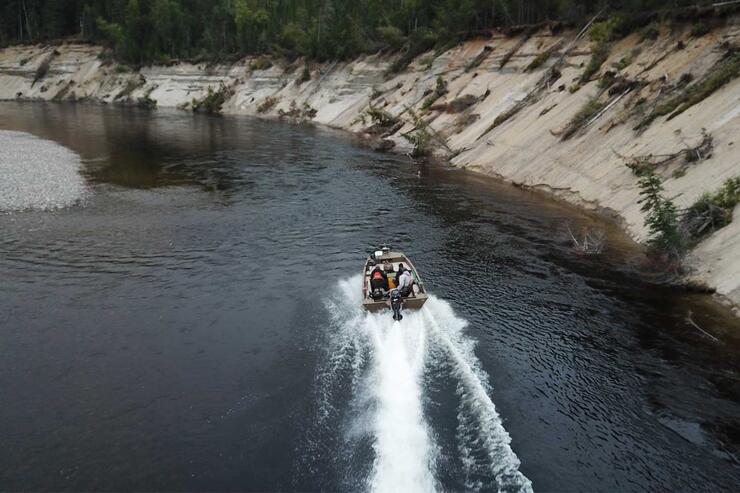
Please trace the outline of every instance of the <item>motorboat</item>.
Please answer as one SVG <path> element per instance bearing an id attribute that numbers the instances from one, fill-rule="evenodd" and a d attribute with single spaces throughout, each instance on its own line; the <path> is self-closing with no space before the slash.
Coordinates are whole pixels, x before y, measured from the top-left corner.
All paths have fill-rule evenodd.
<path id="1" fill-rule="evenodd" d="M 371 312 L 376 312 L 388 309 L 392 310 L 394 321 L 402 318 L 401 312 L 403 308 L 416 310 L 421 308 L 428 299 L 428 294 L 416 268 L 406 255 L 400 252 L 392 251 L 387 247 L 383 247 L 370 253 L 365 263 L 363 271 L 362 304 L 365 309 Z M 413 279 L 412 289 L 407 296 L 403 296 L 397 286 L 400 266 L 410 271 Z M 371 275 L 377 266 L 382 269 L 387 279 L 387 286 L 373 288 L 371 281 Z"/>

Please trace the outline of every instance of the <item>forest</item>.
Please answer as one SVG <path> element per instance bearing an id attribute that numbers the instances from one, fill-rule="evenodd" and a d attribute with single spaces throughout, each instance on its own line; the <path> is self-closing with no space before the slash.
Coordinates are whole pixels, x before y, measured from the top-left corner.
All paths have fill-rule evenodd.
<path id="1" fill-rule="evenodd" d="M 637 14 L 712 3 L 692 0 L 476 0 L 5 0 L 0 8 L 0 45 L 29 42 L 48 42 L 70 37 L 109 45 L 119 59 L 136 64 L 183 59 L 219 59 L 250 54 L 269 53 L 287 57 L 306 56 L 317 59 L 347 58 L 358 54 L 387 49 L 420 51 L 449 44 L 492 28 L 518 26 L 550 21 L 577 23 L 596 13 L 609 11 L 609 15 L 633 16 Z"/>

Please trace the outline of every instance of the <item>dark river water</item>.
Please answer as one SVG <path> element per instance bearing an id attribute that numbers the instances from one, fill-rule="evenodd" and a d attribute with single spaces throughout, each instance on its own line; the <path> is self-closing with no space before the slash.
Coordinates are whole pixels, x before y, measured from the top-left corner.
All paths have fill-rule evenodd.
<path id="1" fill-rule="evenodd" d="M 481 490 L 538 491 L 740 491 L 740 324 L 706 296 L 651 285 L 635 274 L 641 253 L 608 224 L 557 202 L 464 172 L 370 152 L 337 132 L 232 117 L 214 118 L 175 112 L 64 105 L 1 104 L 0 130 L 24 131 L 56 142 L 79 154 L 87 192 L 81 203 L 60 209 L 0 213 L 0 490 L 378 490 Z M 409 254 L 434 295 L 425 308 L 393 326 L 389 313 L 370 317 L 359 311 L 359 271 L 367 252 L 383 241 Z M 606 230 L 608 249 L 598 258 L 573 254 L 566 236 L 566 225 Z M 689 312 L 696 323 L 719 339 L 715 342 L 685 322 Z"/>

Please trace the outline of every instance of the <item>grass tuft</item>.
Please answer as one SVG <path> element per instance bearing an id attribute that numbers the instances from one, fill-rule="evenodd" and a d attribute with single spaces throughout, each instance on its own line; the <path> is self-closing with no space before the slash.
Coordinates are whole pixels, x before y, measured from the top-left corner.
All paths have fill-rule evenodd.
<path id="1" fill-rule="evenodd" d="M 725 181 L 721 188 L 716 193 L 705 193 L 691 206 L 687 210 L 682 220 L 682 228 L 692 240 L 697 241 L 732 222 L 734 208 L 740 201 L 740 176 Z"/>
<path id="2" fill-rule="evenodd" d="M 585 125 L 606 106 L 607 102 L 601 102 L 598 97 L 594 97 L 587 102 L 571 120 L 566 127 L 561 136 L 562 140 L 566 140 L 570 138 L 581 128 Z"/>
<path id="3" fill-rule="evenodd" d="M 669 120 L 674 118 L 693 106 L 699 103 L 736 78 L 740 75 L 740 53 L 736 52 L 729 55 L 722 60 L 700 81 L 692 85 L 688 85 L 681 93 L 656 106 L 653 111 L 638 124 L 636 130 L 644 129 L 656 119 L 662 116 L 669 115 Z M 684 85 L 691 80 L 686 77 Z"/>

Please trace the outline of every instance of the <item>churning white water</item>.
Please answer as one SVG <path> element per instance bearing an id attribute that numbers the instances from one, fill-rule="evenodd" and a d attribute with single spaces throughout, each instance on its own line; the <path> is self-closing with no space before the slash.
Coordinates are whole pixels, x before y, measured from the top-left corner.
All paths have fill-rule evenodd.
<path id="1" fill-rule="evenodd" d="M 531 491 L 531 483 L 519 470 L 519 461 L 509 445 L 511 440 L 491 399 L 491 389 L 486 376 L 473 352 L 474 344 L 464 333 L 466 322 L 455 315 L 449 304 L 432 296 L 421 311 L 404 313 L 402 322 L 394 322 L 390 313 L 367 314 L 361 309 L 360 276 L 340 282 L 334 296 L 326 302 L 332 316 L 332 323 L 327 332 L 328 355 L 319 377 L 319 421 L 330 419 L 333 411 L 342 405 L 334 394 L 339 380 L 348 379 L 353 401 L 364 403 L 355 409 L 357 423 L 349 429 L 369 435 L 374 455 L 366 484 L 372 492 L 422 492 L 440 489 L 435 476 L 440 453 L 434 441 L 434 431 L 424 415 L 426 370 L 447 371 L 456 384 L 458 401 L 457 453 L 469 479 L 465 487 L 471 490 Z"/>
<path id="2" fill-rule="evenodd" d="M 424 362 L 426 336 L 422 319 L 418 313 L 406 315 L 401 323 L 393 321 L 387 313 L 367 315 L 363 328 L 372 342 L 371 356 L 373 363 L 372 370 L 371 387 L 375 400 L 375 414 L 372 427 L 375 439 L 374 448 L 376 455 L 371 483 L 372 490 L 380 492 L 421 492 L 434 490 L 433 459 L 431 438 L 423 414 L 423 390 L 421 384 Z"/>
<path id="3" fill-rule="evenodd" d="M 85 193 L 85 182 L 80 173 L 80 161 L 78 156 L 68 149 L 51 141 L 41 139 L 26 133 L 0 130 L 0 211 L 15 211 L 29 209 L 49 210 L 69 206 L 82 198 Z"/>

